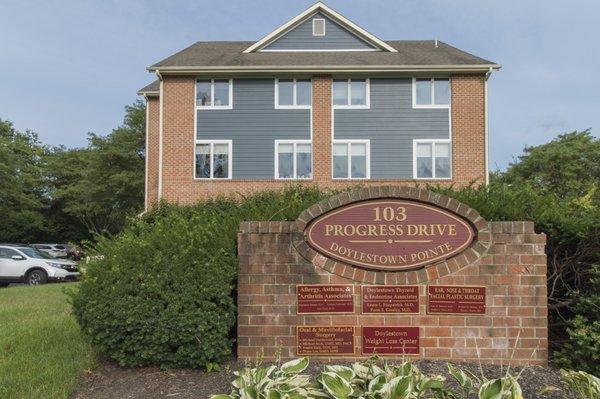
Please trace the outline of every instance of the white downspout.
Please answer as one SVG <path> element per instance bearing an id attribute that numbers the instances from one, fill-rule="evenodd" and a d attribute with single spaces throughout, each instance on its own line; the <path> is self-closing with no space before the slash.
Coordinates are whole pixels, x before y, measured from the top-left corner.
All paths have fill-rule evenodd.
<path id="1" fill-rule="evenodd" d="M 488 71 L 485 76 L 484 89 L 484 102 L 485 112 L 484 110 L 485 118 L 485 167 L 486 171 L 485 178 L 485 184 L 489 186 L 489 139 L 488 116 L 488 80 L 491 74 L 493 69 L 490 67 Z"/>
<path id="2" fill-rule="evenodd" d="M 143 95 L 146 101 L 146 110 L 145 133 L 145 185 L 144 212 L 148 210 L 148 188 L 149 184 L 148 179 L 149 175 L 148 170 L 149 162 L 148 157 L 149 159 L 149 104 L 147 95 Z"/>
<path id="3" fill-rule="evenodd" d="M 163 90 L 163 80 L 161 74 L 157 69 L 156 74 L 159 80 L 159 138 L 159 146 L 158 175 L 158 190 L 157 197 L 158 203 L 162 198 L 162 191 L 163 169 L 163 103 L 163 97 L 164 99 Z"/>

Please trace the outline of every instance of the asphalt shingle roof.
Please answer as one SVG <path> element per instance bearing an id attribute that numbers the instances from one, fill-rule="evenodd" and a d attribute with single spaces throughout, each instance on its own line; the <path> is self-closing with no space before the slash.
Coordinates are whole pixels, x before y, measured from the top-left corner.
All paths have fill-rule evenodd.
<path id="1" fill-rule="evenodd" d="M 136 92 L 139 94 L 158 93 L 160 89 L 160 85 L 159 80 L 156 80 Z"/>
<path id="2" fill-rule="evenodd" d="M 401 41 L 386 41 L 399 52 L 376 51 L 326 52 L 261 52 L 243 53 L 244 50 L 254 43 L 249 41 L 237 42 L 224 41 L 206 42 L 198 42 L 179 52 L 149 67 L 150 70 L 173 67 L 203 67 L 286 66 L 320 66 L 324 65 L 333 66 L 430 66 L 497 65 L 492 62 L 476 56 L 439 41 L 437 48 L 434 40 L 403 40 Z"/>
<path id="3" fill-rule="evenodd" d="M 499 67 L 496 63 L 476 56 L 440 41 L 430 40 L 395 40 L 386 42 L 397 50 L 397 52 L 378 51 L 316 52 L 260 52 L 244 53 L 243 51 L 254 43 L 250 41 L 224 41 L 198 42 L 152 65 L 148 69 L 152 71 L 172 68 L 241 67 L 313 67 L 318 68 L 322 66 L 339 67 L 366 67 L 373 66 L 390 67 L 417 66 L 421 67 L 452 66 L 464 66 Z M 157 80 L 138 91 L 138 95 L 159 92 L 159 81 Z"/>

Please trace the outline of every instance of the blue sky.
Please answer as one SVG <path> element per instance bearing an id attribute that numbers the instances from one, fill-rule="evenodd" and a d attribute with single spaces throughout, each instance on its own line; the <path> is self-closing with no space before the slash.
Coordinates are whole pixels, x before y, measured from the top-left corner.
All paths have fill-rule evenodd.
<path id="1" fill-rule="evenodd" d="M 136 99 L 135 91 L 152 80 L 145 67 L 199 40 L 255 40 L 263 36 L 315 2 L 310 0 L 291 0 L 97 1 L 54 1 L 0 0 L 0 118 L 12 120 L 19 129 L 33 129 L 46 143 L 71 147 L 86 145 L 86 132 L 108 133 L 122 121 L 123 107 Z M 503 168 L 527 145 L 541 144 L 562 132 L 592 128 L 600 129 L 600 23 L 600 1 L 589 1 L 383 0 L 327 0 L 327 4 L 381 39 L 438 39 L 503 65 L 502 71 L 492 75 L 489 84 L 491 166 Z"/>

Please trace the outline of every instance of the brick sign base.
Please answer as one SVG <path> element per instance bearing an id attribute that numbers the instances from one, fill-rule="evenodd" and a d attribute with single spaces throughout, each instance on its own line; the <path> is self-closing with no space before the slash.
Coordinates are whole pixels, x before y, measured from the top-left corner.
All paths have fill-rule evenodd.
<path id="1" fill-rule="evenodd" d="M 238 285 L 238 323 L 237 354 L 240 359 L 254 359 L 262 352 L 268 360 L 280 353 L 284 359 L 298 356 L 298 344 L 307 347 L 306 352 L 320 352 L 310 357 L 324 361 L 368 358 L 373 348 L 363 348 L 363 330 L 384 337 L 408 331 L 403 337 L 410 340 L 410 357 L 459 361 L 507 364 L 512 354 L 512 364 L 547 364 L 548 348 L 545 235 L 535 233 L 533 222 L 487 222 L 474 210 L 450 198 L 418 188 L 394 187 L 371 187 L 333 197 L 310 208 L 294 222 L 242 222 L 238 237 L 239 270 Z M 303 229 L 312 218 L 348 203 L 372 198 L 390 198 L 413 199 L 445 208 L 471 221 L 476 229 L 476 240 L 463 252 L 451 258 L 416 270 L 392 272 L 366 270 L 329 259 L 311 249 L 304 240 Z M 298 314 L 298 285 L 351 285 L 354 298 L 354 313 Z M 363 311 L 363 286 L 418 286 L 418 312 L 394 313 L 367 313 Z M 327 335 L 317 336 L 321 341 L 315 340 L 309 327 L 317 327 L 326 334 L 325 326 L 354 328 L 354 352 L 348 346 L 351 334 L 336 330 L 335 352 L 322 349 L 332 345 L 326 342 Z M 378 353 L 387 358 L 403 358 L 396 346 L 393 341 L 389 348 Z M 437 303 L 431 302 L 428 314 L 428 292 L 435 292 Z M 448 289 L 448 287 L 478 287 L 474 289 Z M 297 342 L 299 326 L 304 342 Z M 459 301 L 462 305 L 446 305 L 453 300 Z M 367 327 L 391 327 L 382 329 L 373 329 Z M 418 347 L 413 343 L 418 336 Z M 444 289 L 433 290 L 434 285 Z"/>

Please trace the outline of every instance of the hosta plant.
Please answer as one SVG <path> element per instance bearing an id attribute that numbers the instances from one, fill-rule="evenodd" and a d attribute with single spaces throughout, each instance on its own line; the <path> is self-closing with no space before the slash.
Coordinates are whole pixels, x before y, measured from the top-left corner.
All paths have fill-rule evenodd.
<path id="1" fill-rule="evenodd" d="M 583 399 L 600 399 L 600 378 L 583 371 L 573 371 L 561 370 L 561 372 L 563 379 L 571 388 L 574 391 L 578 394 L 578 398 Z"/>
<path id="2" fill-rule="evenodd" d="M 417 366 L 409 362 L 403 362 L 399 364 L 381 363 L 377 357 L 372 357 L 363 362 L 356 362 L 350 366 L 336 365 L 326 365 L 314 384 L 309 375 L 303 374 L 309 364 L 309 358 L 299 358 L 280 365 L 262 366 L 260 360 L 253 368 L 247 367 L 235 373 L 236 377 L 232 384 L 234 388 L 230 394 L 213 395 L 210 399 L 394 399 L 466 399 L 476 392 L 479 399 L 523 399 L 522 390 L 518 382 L 519 375 L 513 376 L 508 368 L 503 377 L 489 380 L 482 374 L 480 378 L 470 372 L 452 364 L 447 364 L 448 372 L 458 384 L 460 391 L 454 392 L 445 386 L 445 377 L 437 375 L 429 376 L 421 372 Z M 600 399 L 600 379 L 584 372 L 569 371 L 561 370 L 564 380 L 578 395 L 579 399 Z"/>
<path id="3" fill-rule="evenodd" d="M 301 374 L 308 366 L 309 362 L 309 358 L 299 358 L 285 363 L 280 366 L 275 365 L 267 366 L 257 365 L 253 368 L 246 367 L 240 371 L 235 371 L 236 379 L 232 382 L 233 388 L 231 394 L 223 394 L 213 395 L 210 399 L 295 399 L 327 397 L 310 384 L 310 376 Z"/>
<path id="4" fill-rule="evenodd" d="M 480 386 L 478 395 L 479 399 L 523 399 L 522 390 L 516 378 L 508 374 L 504 377 L 491 380 L 485 380 Z"/>
<path id="5" fill-rule="evenodd" d="M 471 393 L 476 391 L 481 384 L 481 380 L 475 375 L 469 371 L 460 368 L 449 363 L 447 363 L 448 373 L 455 379 L 458 384 L 461 391 L 461 398 L 468 398 Z"/>
<path id="6" fill-rule="evenodd" d="M 385 363 L 380 367 L 377 363 L 377 358 L 373 357 L 362 363 L 354 363 L 351 367 L 343 366 L 325 366 L 324 371 L 319 377 L 318 381 L 322 389 L 330 398 L 339 399 L 395 399 L 432 397 L 437 398 L 450 398 L 454 397 L 451 392 L 444 388 L 445 377 L 439 376 L 426 376 L 415 366 L 407 361 L 397 365 Z"/>

